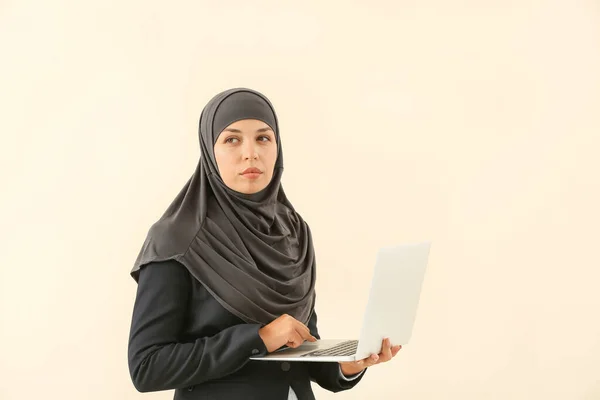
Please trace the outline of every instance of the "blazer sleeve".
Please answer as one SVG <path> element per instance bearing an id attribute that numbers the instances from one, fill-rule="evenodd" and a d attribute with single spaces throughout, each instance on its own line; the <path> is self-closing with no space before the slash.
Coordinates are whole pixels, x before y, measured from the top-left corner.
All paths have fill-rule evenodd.
<path id="1" fill-rule="evenodd" d="M 356 375 L 347 378 L 342 374 L 340 364 L 337 362 L 306 362 L 309 371 L 309 375 L 311 380 L 323 388 L 332 392 L 338 392 L 350 389 L 357 385 L 363 377 L 366 372 L 366 369 Z M 313 313 L 310 320 L 309 319 L 308 327 L 312 335 L 319 339 L 320 339 L 317 327 L 317 318 L 316 311 L 313 309 Z"/>
<path id="2" fill-rule="evenodd" d="M 191 288 L 190 276 L 184 266 L 174 260 L 147 264 L 140 272 L 134 306 L 128 348 L 128 359 L 130 375 L 136 389 L 141 392 L 158 391 L 171 389 L 184 388 L 231 374 L 245 365 L 251 356 L 267 354 L 267 349 L 258 333 L 260 324 L 243 324 L 232 326 L 210 337 L 201 337 L 191 341 L 180 342 L 180 334 L 183 330 Z"/>

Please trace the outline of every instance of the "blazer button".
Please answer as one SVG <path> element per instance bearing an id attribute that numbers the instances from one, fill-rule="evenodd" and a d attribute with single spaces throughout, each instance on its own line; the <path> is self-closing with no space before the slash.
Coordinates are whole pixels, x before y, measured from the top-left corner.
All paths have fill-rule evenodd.
<path id="1" fill-rule="evenodd" d="M 291 366 L 289 362 L 283 362 L 281 365 L 281 369 L 286 372 L 290 370 Z"/>
<path id="2" fill-rule="evenodd" d="M 252 352 L 253 355 L 259 354 L 260 351 L 257 349 L 253 349 Z"/>

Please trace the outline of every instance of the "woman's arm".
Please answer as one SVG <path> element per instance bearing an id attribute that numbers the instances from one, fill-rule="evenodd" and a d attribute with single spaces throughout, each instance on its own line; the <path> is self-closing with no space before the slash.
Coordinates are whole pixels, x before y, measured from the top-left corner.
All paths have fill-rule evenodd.
<path id="1" fill-rule="evenodd" d="M 211 337 L 202 337 L 190 342 L 180 342 L 180 334 L 183 329 L 191 287 L 190 276 L 184 266 L 174 260 L 145 265 L 140 272 L 136 297 L 133 312 L 128 351 L 129 370 L 134 385 L 138 391 L 144 392 L 183 388 L 228 375 L 236 371 L 245 365 L 251 356 L 267 354 L 267 350 L 258 333 L 260 324 L 240 324 L 228 328 Z"/>

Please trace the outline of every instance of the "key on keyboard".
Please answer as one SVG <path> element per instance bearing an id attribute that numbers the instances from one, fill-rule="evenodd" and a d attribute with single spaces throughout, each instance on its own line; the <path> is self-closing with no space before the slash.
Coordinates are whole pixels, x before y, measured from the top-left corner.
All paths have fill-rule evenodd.
<path id="1" fill-rule="evenodd" d="M 332 347 L 325 349 L 316 350 L 305 354 L 301 357 L 310 356 L 346 356 L 355 355 L 358 343 L 358 340 L 348 340 L 340 343 Z"/>

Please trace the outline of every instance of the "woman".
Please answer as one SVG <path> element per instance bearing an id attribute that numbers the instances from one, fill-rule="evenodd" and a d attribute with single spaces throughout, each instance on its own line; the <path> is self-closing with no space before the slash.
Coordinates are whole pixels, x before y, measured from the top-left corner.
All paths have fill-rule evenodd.
<path id="1" fill-rule="evenodd" d="M 129 370 L 135 387 L 142 392 L 175 389 L 175 399 L 258 399 L 263 400 L 314 399 L 310 380 L 333 392 L 350 389 L 360 381 L 367 367 L 391 359 L 399 350 L 384 342 L 381 353 L 355 363 L 299 363 L 250 361 L 250 357 L 275 351 L 283 346 L 297 347 L 306 340 L 314 341 L 319 338 L 315 305 L 315 258 L 310 229 L 286 197 L 280 182 L 283 170 L 282 148 L 276 115 L 270 102 L 264 95 L 249 89 L 231 89 L 215 96 L 202 110 L 199 129 L 201 156 L 195 172 L 161 218 L 151 227 L 131 273 L 138 284 L 128 347 Z"/>

